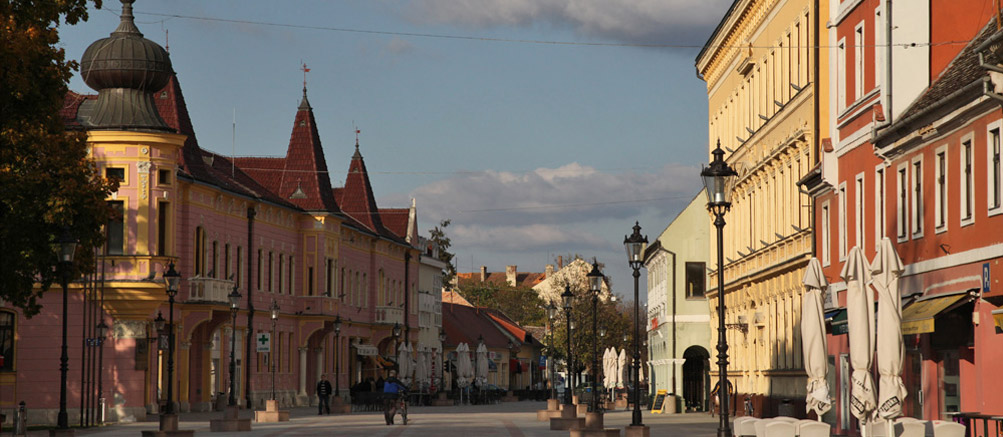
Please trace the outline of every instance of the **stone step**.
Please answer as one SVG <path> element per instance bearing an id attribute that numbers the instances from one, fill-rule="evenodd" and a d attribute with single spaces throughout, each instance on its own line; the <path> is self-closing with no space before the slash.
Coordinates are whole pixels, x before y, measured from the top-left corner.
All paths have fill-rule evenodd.
<path id="1" fill-rule="evenodd" d="M 550 430 L 570 430 L 572 427 L 583 428 L 585 427 L 585 418 L 584 417 L 580 418 L 550 418 Z"/>

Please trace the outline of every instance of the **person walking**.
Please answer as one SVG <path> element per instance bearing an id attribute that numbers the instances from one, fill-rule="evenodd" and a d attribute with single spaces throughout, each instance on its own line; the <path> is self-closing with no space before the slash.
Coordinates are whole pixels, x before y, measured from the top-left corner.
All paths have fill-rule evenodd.
<path id="1" fill-rule="evenodd" d="M 384 410 L 386 425 L 394 425 L 394 416 L 396 415 L 398 404 L 398 400 L 405 390 L 404 386 L 396 377 L 395 371 L 391 370 L 388 379 L 384 381 L 383 388 L 385 403 L 385 408 Z M 406 426 L 406 415 L 403 422 Z"/>
<path id="2" fill-rule="evenodd" d="M 318 396 L 318 416 L 325 413 L 330 414 L 330 401 L 329 399 L 332 392 L 332 387 L 329 381 L 327 380 L 325 375 L 321 375 L 321 379 L 317 382 L 316 392 Z"/>

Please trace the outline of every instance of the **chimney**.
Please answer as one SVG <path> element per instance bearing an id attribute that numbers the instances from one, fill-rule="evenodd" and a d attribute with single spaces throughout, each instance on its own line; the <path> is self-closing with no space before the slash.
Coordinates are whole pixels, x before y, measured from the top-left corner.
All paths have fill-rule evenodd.
<path id="1" fill-rule="evenodd" d="M 509 285 L 514 287 L 516 285 L 517 273 L 517 265 L 507 265 L 506 268 L 506 278 Z"/>
<path id="2" fill-rule="evenodd" d="M 558 255 L 558 270 L 562 269 L 563 267 L 563 257 L 562 255 Z"/>
<path id="3" fill-rule="evenodd" d="M 548 278 L 553 275 L 554 271 L 554 265 L 552 264 L 547 264 L 545 270 L 545 278 Z"/>
<path id="4" fill-rule="evenodd" d="M 485 282 L 486 280 L 487 273 L 486 266 L 483 266 L 483 264 L 480 268 L 480 278 L 481 282 Z"/>

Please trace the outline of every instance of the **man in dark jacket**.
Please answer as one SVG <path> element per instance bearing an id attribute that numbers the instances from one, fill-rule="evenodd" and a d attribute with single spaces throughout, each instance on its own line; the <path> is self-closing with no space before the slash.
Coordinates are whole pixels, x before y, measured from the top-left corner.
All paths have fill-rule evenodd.
<path id="1" fill-rule="evenodd" d="M 327 380 L 325 375 L 321 375 L 321 379 L 317 382 L 316 392 L 319 398 L 318 407 L 318 416 L 325 413 L 330 414 L 330 403 L 329 399 L 332 392 L 332 387 L 329 381 Z"/>

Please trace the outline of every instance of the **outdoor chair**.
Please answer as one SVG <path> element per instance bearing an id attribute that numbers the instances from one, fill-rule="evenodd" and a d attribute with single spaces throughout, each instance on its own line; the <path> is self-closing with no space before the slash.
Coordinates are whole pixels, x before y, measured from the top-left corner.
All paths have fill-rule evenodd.
<path id="1" fill-rule="evenodd" d="M 831 427 L 828 423 L 815 421 L 803 421 L 799 423 L 798 432 L 799 437 L 830 437 Z"/>
<path id="2" fill-rule="evenodd" d="M 753 421 L 755 432 L 756 437 L 766 437 L 766 428 L 765 428 L 767 424 L 771 423 L 771 421 L 767 419 L 761 419 L 754 422 Z"/>
<path id="3" fill-rule="evenodd" d="M 963 425 L 955 422 L 945 421 L 934 422 L 933 429 L 933 437 L 965 437 L 966 433 L 966 427 Z"/>
<path id="4" fill-rule="evenodd" d="M 766 437 L 795 437 L 795 424 L 788 421 L 780 420 L 773 420 L 765 426 Z"/>
<path id="5" fill-rule="evenodd" d="M 792 417 L 786 416 L 778 416 L 773 418 L 773 420 L 782 421 L 795 424 L 799 422 L 801 420 Z"/>
<path id="6" fill-rule="evenodd" d="M 926 437 L 926 422 L 911 418 L 898 418 L 895 423 L 895 437 Z"/>
<path id="7" fill-rule="evenodd" d="M 744 421 L 739 422 L 736 420 L 737 424 L 735 430 L 737 435 L 744 437 L 757 437 L 756 423 L 762 420 L 757 418 L 751 417 L 746 417 Z"/>
<path id="8" fill-rule="evenodd" d="M 742 435 L 741 432 L 743 423 L 751 419 L 752 417 L 746 416 L 735 417 L 732 423 L 732 428 L 735 435 Z"/>

